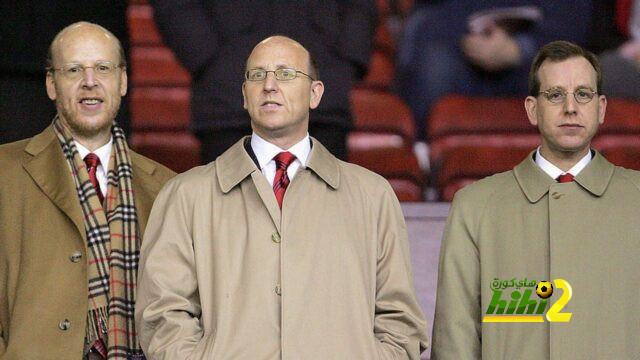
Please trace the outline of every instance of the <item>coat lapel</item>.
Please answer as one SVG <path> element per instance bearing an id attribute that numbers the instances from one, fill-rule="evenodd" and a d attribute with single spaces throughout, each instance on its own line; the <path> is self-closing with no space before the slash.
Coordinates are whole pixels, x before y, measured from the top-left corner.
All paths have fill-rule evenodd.
<path id="1" fill-rule="evenodd" d="M 338 188 L 340 183 L 340 170 L 337 159 L 318 141 L 312 137 L 312 149 L 306 166 L 310 169 L 330 186 L 334 190 Z"/>
<path id="2" fill-rule="evenodd" d="M 537 203 L 549 190 L 550 185 L 556 181 L 545 173 L 535 162 L 533 158 L 534 150 L 519 164 L 514 168 L 513 172 L 520 187 L 527 198 L 532 203 Z"/>
<path id="3" fill-rule="evenodd" d="M 245 148 L 245 141 L 249 141 L 250 137 L 244 137 L 219 157 L 215 160 L 218 182 L 223 193 L 227 193 L 246 178 L 251 175 L 254 186 L 274 225 L 279 231 L 280 227 L 281 213 L 277 203 L 272 189 L 269 184 L 260 171 L 258 167 Z"/>
<path id="4" fill-rule="evenodd" d="M 24 150 L 32 157 L 24 162 L 23 166 L 26 171 L 45 195 L 72 221 L 80 234 L 82 239 L 86 241 L 86 235 L 82 211 L 74 183 L 71 175 L 71 171 L 64 157 L 61 147 L 58 142 L 51 126 L 43 132 L 32 139 Z"/>
<path id="5" fill-rule="evenodd" d="M 142 239 L 148 218 L 155 196 L 160 190 L 162 186 L 153 176 L 157 166 L 151 162 L 147 161 L 135 152 L 128 150 L 132 164 L 133 171 L 132 178 L 132 183 L 137 216 L 140 235 Z"/>
<path id="6" fill-rule="evenodd" d="M 614 174 L 615 166 L 603 157 L 599 152 L 594 150 L 594 155 L 590 163 L 575 177 L 575 181 L 592 194 L 599 197 L 603 195 L 607 188 Z"/>

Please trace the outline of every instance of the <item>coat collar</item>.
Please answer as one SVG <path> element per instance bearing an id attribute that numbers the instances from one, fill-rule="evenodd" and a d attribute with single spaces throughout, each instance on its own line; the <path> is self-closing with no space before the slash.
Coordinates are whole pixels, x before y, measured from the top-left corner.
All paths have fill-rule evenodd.
<path id="1" fill-rule="evenodd" d="M 245 148 L 245 141 L 249 141 L 250 136 L 246 136 L 236 143 L 219 157 L 215 160 L 218 176 L 219 186 L 224 193 L 228 193 L 230 190 L 255 171 L 259 171 L 258 167 Z M 326 183 L 333 188 L 337 189 L 339 185 L 340 173 L 338 161 L 322 144 L 312 137 L 312 148 L 306 166 L 319 176 Z"/>
<path id="2" fill-rule="evenodd" d="M 326 149 L 320 142 L 313 138 L 312 139 L 312 149 L 306 166 L 313 171 L 334 190 L 338 188 L 340 183 L 340 171 L 339 160 Z"/>
<path id="3" fill-rule="evenodd" d="M 24 169 L 32 178 L 37 185 L 47 197 L 71 219 L 84 240 L 86 236 L 82 211 L 74 183 L 70 175 L 70 171 L 61 148 L 51 125 L 41 133 L 37 135 L 30 140 L 25 148 L 25 152 L 32 157 L 26 160 L 23 165 Z"/>
<path id="4" fill-rule="evenodd" d="M 82 210 L 69 168 L 52 126 L 49 126 L 41 133 L 32 138 L 25 147 L 25 152 L 32 156 L 24 162 L 23 167 L 47 197 L 71 219 L 84 240 L 86 234 Z M 143 235 L 147 215 L 151 208 L 155 196 L 163 185 L 152 176 L 157 170 L 156 164 L 129 150 L 130 157 L 134 170 L 132 182 L 140 231 Z"/>
<path id="5" fill-rule="evenodd" d="M 549 176 L 541 169 L 536 165 L 533 159 L 534 150 L 527 157 L 527 158 L 514 168 L 514 174 L 519 185 L 530 202 L 534 203 L 540 200 L 549 190 L 550 186 L 557 182 Z M 575 178 L 575 182 L 595 196 L 602 196 L 606 190 L 614 172 L 615 166 L 608 161 L 597 151 L 593 150 L 595 154 L 591 161 Z"/>

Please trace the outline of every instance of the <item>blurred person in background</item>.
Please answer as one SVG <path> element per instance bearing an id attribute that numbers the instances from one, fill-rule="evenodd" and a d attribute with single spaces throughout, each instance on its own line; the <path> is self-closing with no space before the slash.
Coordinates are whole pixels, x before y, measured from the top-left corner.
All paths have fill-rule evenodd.
<path id="1" fill-rule="evenodd" d="M 310 134 L 318 139 L 337 157 L 344 160 L 347 156 L 346 137 L 352 123 L 349 100 L 349 94 L 354 80 L 362 79 L 367 70 L 372 51 L 373 36 L 377 19 L 377 9 L 375 0 L 323 1 L 319 0 L 289 1 L 260 0 L 186 1 L 152 0 L 155 20 L 165 41 L 192 76 L 192 114 L 191 129 L 201 142 L 201 158 L 203 163 L 211 162 L 242 137 L 251 133 L 248 116 L 242 107 L 242 99 L 238 91 L 242 86 L 245 61 L 254 45 L 267 36 L 279 34 L 295 38 L 313 54 L 319 65 L 319 71 L 328 91 L 319 107 L 310 113 Z"/>
<path id="2" fill-rule="evenodd" d="M 472 1 L 464 0 L 423 0 L 416 3 L 412 13 L 407 20 L 398 50 L 396 74 L 398 91 L 412 109 L 416 124 L 419 157 L 425 157 L 427 134 L 428 127 L 427 118 L 433 106 L 441 96 L 448 94 L 491 96 L 524 95 L 527 91 L 526 80 L 532 59 L 541 46 L 553 40 L 567 40 L 581 45 L 585 43 L 588 35 L 592 4 L 590 0 L 549 1 L 513 0 Z M 470 21 L 473 16 L 486 15 L 481 23 Z M 510 10 L 505 14 L 500 12 L 506 9 Z"/>
<path id="3" fill-rule="evenodd" d="M 593 23 L 589 45 L 589 49 L 599 55 L 604 79 L 603 90 L 608 96 L 625 98 L 635 100 L 640 100 L 640 1 L 634 0 L 594 0 L 594 10 Z"/>

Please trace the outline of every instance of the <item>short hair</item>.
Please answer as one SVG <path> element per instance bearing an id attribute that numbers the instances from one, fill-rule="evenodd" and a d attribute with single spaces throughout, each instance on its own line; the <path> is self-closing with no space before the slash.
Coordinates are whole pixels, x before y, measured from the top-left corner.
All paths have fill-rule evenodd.
<path id="1" fill-rule="evenodd" d="M 88 25 L 96 27 L 100 29 L 106 33 L 115 40 L 118 49 L 120 60 L 120 65 L 124 68 L 128 67 L 127 66 L 126 56 L 124 50 L 120 41 L 114 34 L 102 26 L 101 25 L 84 21 L 80 21 L 69 25 L 64 28 L 59 32 L 56 35 L 50 44 L 47 53 L 45 61 L 46 71 L 50 71 L 53 67 L 53 51 L 54 45 L 58 40 L 62 34 L 72 27 L 79 25 Z"/>
<path id="2" fill-rule="evenodd" d="M 596 91 L 601 94 L 602 82 L 602 75 L 599 61 L 596 55 L 589 51 L 573 43 L 566 41 L 553 41 L 543 46 L 538 52 L 533 60 L 529 74 L 528 82 L 529 92 L 529 96 L 537 96 L 540 90 L 540 81 L 538 75 L 539 68 L 546 59 L 553 62 L 558 62 L 575 57 L 583 57 L 592 65 L 596 72 L 597 78 Z"/>

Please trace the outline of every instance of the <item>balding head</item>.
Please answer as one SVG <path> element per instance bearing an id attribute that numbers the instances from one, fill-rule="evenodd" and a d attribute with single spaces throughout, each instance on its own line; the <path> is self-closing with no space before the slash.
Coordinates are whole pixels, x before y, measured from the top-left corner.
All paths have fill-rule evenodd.
<path id="1" fill-rule="evenodd" d="M 74 35 L 85 33 L 93 33 L 102 36 L 109 41 L 112 42 L 115 47 L 119 57 L 119 61 L 123 68 L 126 68 L 126 57 L 122 46 L 119 40 L 115 35 L 105 28 L 97 24 L 81 21 L 72 24 L 66 27 L 55 36 L 49 47 L 46 60 L 46 64 L 47 70 L 59 65 L 60 64 L 55 65 L 55 54 L 60 45 L 61 45 L 70 38 L 74 38 Z"/>
<path id="2" fill-rule="evenodd" d="M 307 67 L 304 71 L 308 74 L 315 80 L 320 80 L 320 76 L 318 66 L 315 60 L 310 52 L 302 45 L 298 42 L 288 37 L 280 35 L 274 35 L 263 40 L 256 45 L 253 49 L 246 63 L 245 70 L 248 70 L 248 64 L 252 54 L 261 48 L 267 46 L 269 47 L 274 46 L 290 46 L 306 54 L 307 62 Z"/>

